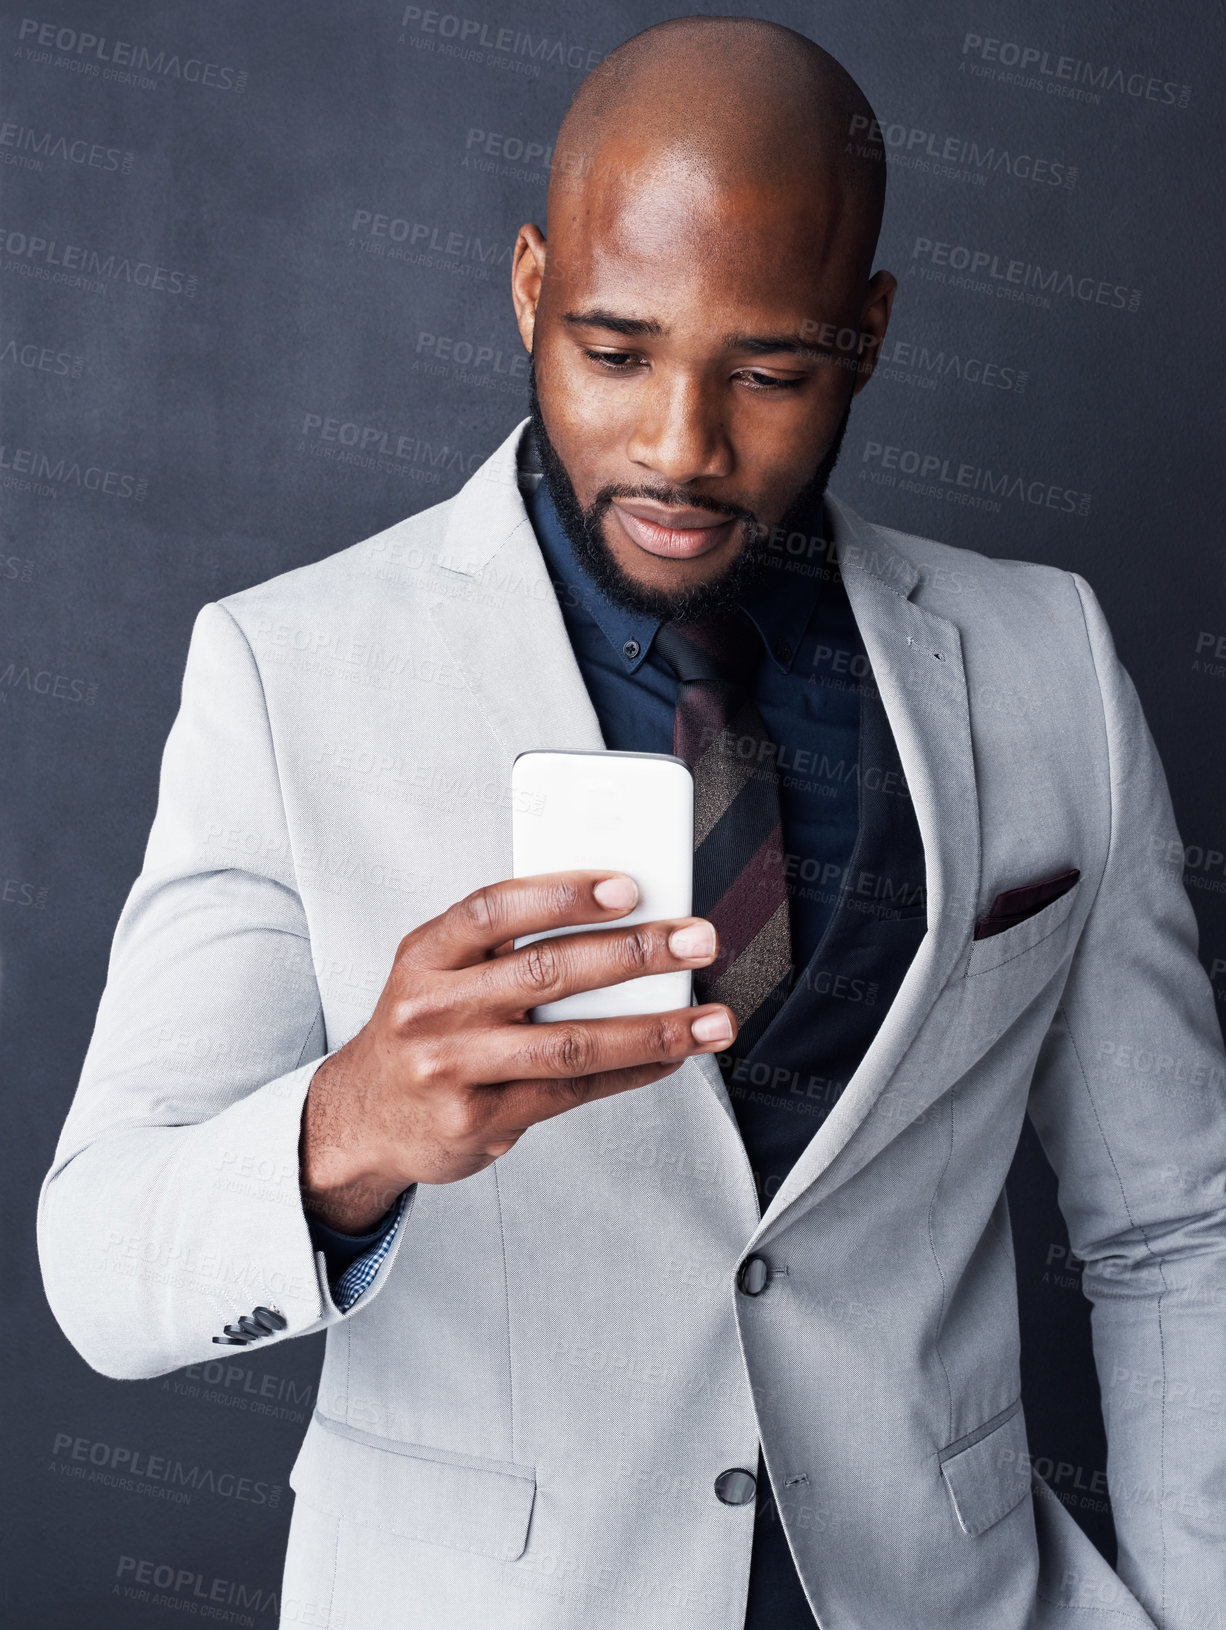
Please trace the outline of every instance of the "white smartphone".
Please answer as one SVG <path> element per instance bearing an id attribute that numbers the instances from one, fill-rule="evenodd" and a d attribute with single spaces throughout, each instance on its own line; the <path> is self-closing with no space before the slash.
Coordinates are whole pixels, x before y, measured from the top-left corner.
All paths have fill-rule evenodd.
<path id="1" fill-rule="evenodd" d="M 687 762 L 673 755 L 612 750 L 531 750 L 518 754 L 511 769 L 513 873 L 516 877 L 576 868 L 601 868 L 628 873 L 638 884 L 641 897 L 631 913 L 605 922 L 542 931 L 516 938 L 516 948 L 545 937 L 691 915 L 692 905 L 693 831 L 693 778 Z M 547 1021 L 623 1016 L 673 1010 L 691 1005 L 691 974 L 688 969 L 644 976 L 570 995 L 531 1009 L 532 1020 Z"/>

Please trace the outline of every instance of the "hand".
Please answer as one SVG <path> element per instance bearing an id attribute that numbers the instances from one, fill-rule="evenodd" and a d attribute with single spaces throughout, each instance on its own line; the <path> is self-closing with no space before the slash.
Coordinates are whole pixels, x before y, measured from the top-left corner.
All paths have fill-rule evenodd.
<path id="1" fill-rule="evenodd" d="M 301 1172 L 305 1203 L 328 1225 L 355 1234 L 373 1226 L 400 1192 L 413 1183 L 447 1184 L 477 1173 L 509 1150 L 530 1126 L 583 1104 L 657 1081 L 678 1069 L 687 1056 L 726 1048 L 736 1033 L 736 1020 L 729 1007 L 713 1004 L 638 1016 L 534 1024 L 527 1013 L 539 1004 L 640 976 L 709 965 L 719 949 L 713 925 L 694 917 L 553 937 L 514 949 L 514 938 L 552 928 L 617 919 L 635 907 L 638 886 L 625 873 L 574 870 L 503 881 L 475 891 L 404 937 L 368 1024 L 316 1071 L 307 1094 L 301 1140 Z"/>

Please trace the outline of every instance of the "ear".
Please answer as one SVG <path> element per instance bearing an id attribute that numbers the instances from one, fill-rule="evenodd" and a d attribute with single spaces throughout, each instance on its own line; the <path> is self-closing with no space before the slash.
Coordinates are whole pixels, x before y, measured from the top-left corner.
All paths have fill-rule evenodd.
<path id="1" fill-rule="evenodd" d="M 521 337 L 527 351 L 532 354 L 535 320 L 544 276 L 546 256 L 546 240 L 538 227 L 528 222 L 520 228 L 514 248 L 511 272 L 511 288 L 517 323 Z"/>
<path id="2" fill-rule="evenodd" d="M 898 284 L 895 277 L 887 271 L 877 271 L 868 283 L 860 319 L 860 352 L 857 367 L 857 375 L 852 394 L 857 394 L 871 377 L 883 345 Z"/>

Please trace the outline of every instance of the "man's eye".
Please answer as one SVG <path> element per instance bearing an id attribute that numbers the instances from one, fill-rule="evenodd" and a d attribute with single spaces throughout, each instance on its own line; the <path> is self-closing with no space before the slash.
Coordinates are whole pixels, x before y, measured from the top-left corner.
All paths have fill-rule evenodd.
<path id="1" fill-rule="evenodd" d="M 626 352 L 602 351 L 590 349 L 585 349 L 585 354 L 588 358 L 612 371 L 624 371 L 635 362 L 633 354 Z"/>
<path id="2" fill-rule="evenodd" d="M 784 390 L 797 389 L 805 382 L 803 377 L 781 378 L 752 371 L 748 371 L 741 376 L 755 389 L 762 390 Z"/>

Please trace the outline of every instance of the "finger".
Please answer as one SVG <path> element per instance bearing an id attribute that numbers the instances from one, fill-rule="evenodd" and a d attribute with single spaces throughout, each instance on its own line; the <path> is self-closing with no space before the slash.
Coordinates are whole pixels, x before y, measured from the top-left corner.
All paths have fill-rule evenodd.
<path id="1" fill-rule="evenodd" d="M 475 890 L 407 937 L 401 953 L 411 964 L 443 969 L 459 969 L 477 963 L 508 939 L 553 928 L 613 921 L 634 907 L 638 899 L 637 883 L 625 873 L 584 868 L 503 880 Z"/>
<path id="2" fill-rule="evenodd" d="M 718 936 L 711 922 L 693 916 L 588 932 L 569 933 L 541 939 L 463 972 L 465 988 L 457 1013 L 479 1008 L 518 1017 L 530 1008 L 580 992 L 590 991 L 640 977 L 708 966 L 718 954 Z"/>
<path id="3" fill-rule="evenodd" d="M 664 1065 L 674 1069 L 691 1054 L 725 1049 L 736 1035 L 736 1020 L 730 1009 L 717 1003 L 650 1014 L 535 1024 L 506 1024 L 463 1034 L 463 1071 L 466 1079 L 479 1085 L 501 1087 L 516 1081 L 555 1079 L 561 1081 L 646 1065 Z"/>
<path id="4" fill-rule="evenodd" d="M 497 1109 L 491 1116 L 485 1136 L 491 1141 L 512 1143 L 530 1127 L 588 1103 L 649 1085 L 676 1073 L 683 1063 L 682 1059 L 638 1065 L 571 1078 L 551 1078 L 512 1082 L 501 1088 L 485 1089 L 500 1096 Z"/>

